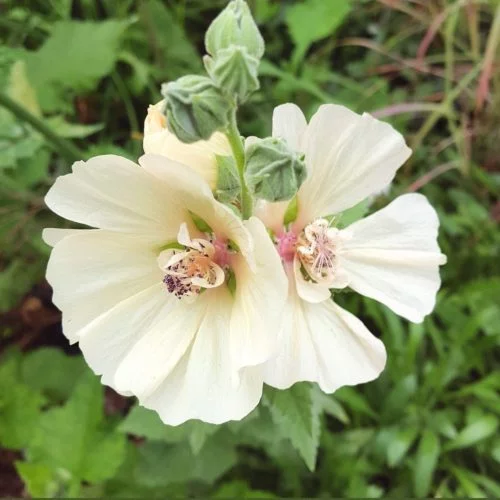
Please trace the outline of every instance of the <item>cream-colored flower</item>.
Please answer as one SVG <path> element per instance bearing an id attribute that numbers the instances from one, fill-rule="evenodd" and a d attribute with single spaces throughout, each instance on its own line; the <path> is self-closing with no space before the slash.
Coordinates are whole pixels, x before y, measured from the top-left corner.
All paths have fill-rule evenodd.
<path id="1" fill-rule="evenodd" d="M 317 381 L 324 391 L 331 392 L 344 385 L 351 385 L 375 379 L 385 367 L 386 354 L 383 344 L 369 332 L 359 319 L 331 301 L 331 289 L 341 289 L 347 287 L 381 302 L 398 314 L 414 322 L 421 322 L 426 314 L 432 311 L 440 284 L 439 266 L 447 260 L 440 251 L 436 240 L 439 221 L 435 212 L 424 196 L 417 194 L 403 195 L 381 210 L 342 229 L 336 227 L 337 215 L 388 185 L 411 152 L 401 135 L 390 126 L 366 114 L 359 115 L 342 106 L 332 105 L 321 106 L 308 125 L 299 108 L 290 103 L 275 109 L 273 117 L 273 136 L 284 138 L 292 148 L 305 154 L 308 177 L 299 190 L 297 196 L 298 208 L 297 219 L 286 228 L 282 222 L 287 203 L 268 204 L 262 202 L 256 213 L 274 233 L 276 245 L 289 278 L 289 294 L 278 355 L 267 363 L 265 382 L 279 388 L 285 388 L 300 380 Z"/>
<path id="2" fill-rule="evenodd" d="M 172 160 L 191 167 L 209 184 L 212 189 L 216 188 L 217 174 L 216 155 L 226 156 L 231 155 L 231 149 L 225 134 L 216 131 L 208 141 L 200 141 L 190 144 L 182 143 L 167 127 L 166 118 L 162 111 L 164 100 L 154 105 L 149 106 L 148 113 L 144 125 L 143 149 L 146 154 L 155 154 L 164 156 Z"/>
<path id="3" fill-rule="evenodd" d="M 209 186 L 190 168 L 157 155 L 145 155 L 137 164 L 117 156 L 102 156 L 73 165 L 73 173 L 58 178 L 46 197 L 46 203 L 56 213 L 68 219 L 97 229 L 69 230 L 45 229 L 44 238 L 53 247 L 46 276 L 54 290 L 53 301 L 63 312 L 63 331 L 71 342 L 78 342 L 86 360 L 95 373 L 102 375 L 102 382 L 123 394 L 137 396 L 141 404 L 158 412 L 165 423 L 176 425 L 193 418 L 213 423 L 242 418 L 255 407 L 261 396 L 263 381 L 262 365 L 272 353 L 286 296 L 287 281 L 278 257 L 262 222 L 255 218 L 243 222 L 230 210 L 215 200 Z M 200 231 L 194 221 L 200 218 L 210 227 Z"/>

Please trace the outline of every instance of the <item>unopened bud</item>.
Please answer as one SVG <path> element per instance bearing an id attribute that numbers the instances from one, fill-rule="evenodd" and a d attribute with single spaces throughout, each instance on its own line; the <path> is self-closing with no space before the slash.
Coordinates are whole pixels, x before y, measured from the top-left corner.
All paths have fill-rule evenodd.
<path id="1" fill-rule="evenodd" d="M 186 143 L 191 143 L 201 140 L 208 140 L 214 132 L 227 128 L 231 110 L 231 106 L 228 100 L 208 77 L 189 75 L 162 86 L 162 93 L 166 100 L 167 127 L 174 133 L 179 140 Z"/>
<path id="2" fill-rule="evenodd" d="M 307 175 L 303 154 L 291 150 L 283 139 L 269 137 L 255 141 L 247 147 L 246 156 L 247 160 L 245 174 L 247 184 L 256 197 L 272 202 L 289 200 L 294 197 Z"/>
<path id="3" fill-rule="evenodd" d="M 239 102 L 243 102 L 251 93 L 259 89 L 258 71 L 259 59 L 249 54 L 246 48 L 242 46 L 232 46 L 228 48 L 218 51 L 216 57 L 205 56 L 204 61 L 207 72 L 215 83 L 223 92 L 236 95 Z"/>
<path id="4" fill-rule="evenodd" d="M 205 36 L 205 46 L 208 53 L 213 56 L 216 56 L 220 50 L 228 49 L 231 45 L 236 45 L 245 47 L 250 55 L 258 59 L 261 58 L 264 52 L 264 41 L 254 20 L 248 6 L 244 0 L 232 0 L 226 7 L 214 20 L 209 27 Z"/>

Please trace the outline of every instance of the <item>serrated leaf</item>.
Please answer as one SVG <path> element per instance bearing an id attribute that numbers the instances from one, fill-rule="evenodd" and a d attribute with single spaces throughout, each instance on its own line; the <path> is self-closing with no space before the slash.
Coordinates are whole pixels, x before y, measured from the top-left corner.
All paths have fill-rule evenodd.
<path id="1" fill-rule="evenodd" d="M 19 449 L 25 447 L 30 441 L 35 430 L 41 414 L 40 410 L 45 401 L 42 395 L 19 381 L 18 366 L 18 361 L 15 357 L 1 363 L 0 366 L 0 443 L 3 447 L 8 448 Z"/>
<path id="2" fill-rule="evenodd" d="M 69 356 L 59 349 L 46 347 L 28 353 L 24 356 L 21 369 L 21 374 L 24 382 L 33 389 L 44 392 L 48 396 L 58 400 L 65 400 L 71 395 L 77 381 L 87 369 L 83 358 L 79 356 Z"/>
<path id="3" fill-rule="evenodd" d="M 100 79 L 111 72 L 118 57 L 120 40 L 129 23 L 122 20 L 111 20 L 99 22 L 70 20 L 57 22 L 53 25 L 50 36 L 38 51 L 27 51 L 24 56 L 27 67 L 29 78 L 35 88 L 39 102 L 43 110 L 47 112 L 62 111 L 69 109 L 70 97 L 76 93 L 93 89 Z"/>
<path id="4" fill-rule="evenodd" d="M 35 464 L 24 462 L 16 462 L 15 465 L 16 469 L 26 486 L 28 493 L 34 498 L 50 498 L 55 497 L 59 487 L 58 482 L 55 476 L 54 470 L 47 466 L 42 464 Z"/>
<path id="5" fill-rule="evenodd" d="M 129 413 L 119 427 L 120 431 L 126 433 L 156 441 L 163 441 L 169 443 L 189 442 L 193 453 L 198 454 L 203 447 L 207 438 L 219 430 L 219 426 L 209 424 L 199 421 L 190 421 L 178 426 L 170 426 L 163 423 L 156 412 L 152 411 L 140 406 L 135 406 Z"/>
<path id="6" fill-rule="evenodd" d="M 269 408 L 273 421 L 284 437 L 288 438 L 303 458 L 308 468 L 312 471 L 314 470 L 319 443 L 320 433 L 320 422 L 321 406 L 312 396 L 311 385 L 304 383 L 299 383 L 286 390 L 274 390 L 269 388 L 265 393 L 264 402 Z"/>
<path id="7" fill-rule="evenodd" d="M 29 448 L 29 456 L 32 463 L 44 464 L 55 469 L 66 470 L 73 478 L 90 482 L 99 482 L 112 477 L 123 460 L 125 443 L 125 436 L 109 430 L 104 429 L 103 414 L 103 388 L 96 377 L 87 372 L 80 380 L 75 388 L 73 395 L 63 407 L 52 409 L 43 414 L 39 421 L 34 438 Z"/>

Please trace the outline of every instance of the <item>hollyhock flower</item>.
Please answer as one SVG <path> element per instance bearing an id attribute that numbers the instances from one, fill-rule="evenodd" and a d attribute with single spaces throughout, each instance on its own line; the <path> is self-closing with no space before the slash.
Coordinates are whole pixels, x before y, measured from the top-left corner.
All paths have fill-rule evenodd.
<path id="1" fill-rule="evenodd" d="M 182 142 L 167 128 L 166 117 L 162 112 L 165 102 L 161 101 L 155 105 L 149 106 L 148 113 L 145 120 L 144 129 L 143 149 L 146 154 L 155 154 L 165 156 L 172 160 L 188 166 L 195 170 L 214 190 L 217 180 L 217 172 L 216 155 L 226 156 L 231 155 L 231 149 L 225 134 L 216 131 L 208 141 L 200 141 L 188 144 Z"/>
<path id="2" fill-rule="evenodd" d="M 73 173 L 58 178 L 46 197 L 46 204 L 60 216 L 97 229 L 66 230 L 46 229 L 43 237 L 53 248 L 48 265 L 47 278 L 54 290 L 53 301 L 63 312 L 63 332 L 72 343 L 78 342 L 86 361 L 103 382 L 124 395 L 135 395 L 145 407 L 156 410 L 165 423 L 176 425 L 193 418 L 215 423 L 242 418 L 254 408 L 261 397 L 263 378 L 261 365 L 271 354 L 286 297 L 287 280 L 264 225 L 256 217 L 243 222 L 229 209 L 215 200 L 208 185 L 190 168 L 156 155 L 144 155 L 139 162 L 141 166 L 118 156 L 101 156 L 73 165 Z"/>
<path id="3" fill-rule="evenodd" d="M 331 290 L 349 288 L 386 305 L 396 313 L 414 322 L 420 322 L 433 309 L 440 284 L 439 266 L 447 261 L 437 245 L 438 217 L 424 196 L 417 194 L 403 195 L 381 210 L 342 229 L 336 227 L 337 215 L 388 185 L 411 152 L 401 135 L 389 125 L 379 121 L 367 114 L 359 115 L 342 106 L 332 105 L 321 106 L 308 124 L 299 108 L 289 103 L 275 109 L 273 117 L 273 136 L 284 138 L 290 147 L 305 154 L 308 176 L 297 193 L 297 218 L 289 225 L 284 225 L 284 216 L 288 203 L 262 203 L 257 210 L 258 215 L 274 233 L 276 246 L 289 278 L 289 294 L 278 354 L 267 365 L 265 382 L 278 388 L 286 388 L 298 381 L 316 381 L 325 392 L 332 392 L 344 385 L 351 385 L 375 379 L 385 367 L 386 353 L 382 342 L 373 336 L 358 318 L 331 301 Z"/>

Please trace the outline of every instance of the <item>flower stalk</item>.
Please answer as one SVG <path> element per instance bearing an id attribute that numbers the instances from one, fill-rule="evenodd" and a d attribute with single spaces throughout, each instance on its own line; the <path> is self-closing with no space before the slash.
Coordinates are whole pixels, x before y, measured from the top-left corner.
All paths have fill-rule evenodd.
<path id="1" fill-rule="evenodd" d="M 252 214 L 253 206 L 253 201 L 252 196 L 247 186 L 244 175 L 245 169 L 245 152 L 239 131 L 237 126 L 236 115 L 236 109 L 234 109 L 232 113 L 230 121 L 226 133 L 235 161 L 241 186 L 241 213 L 244 220 L 249 219 Z"/>

